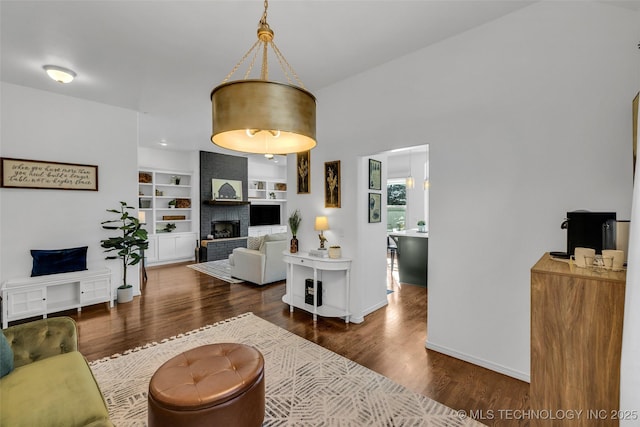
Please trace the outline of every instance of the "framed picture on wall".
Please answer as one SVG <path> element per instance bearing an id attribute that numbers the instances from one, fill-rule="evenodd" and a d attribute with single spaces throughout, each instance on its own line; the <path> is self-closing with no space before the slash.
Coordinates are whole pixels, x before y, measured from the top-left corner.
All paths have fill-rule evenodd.
<path id="1" fill-rule="evenodd" d="M 369 159 L 369 189 L 376 190 L 381 190 L 381 162 L 373 159 Z"/>
<path id="2" fill-rule="evenodd" d="M 297 190 L 297 194 L 310 194 L 310 151 L 304 151 L 296 154 L 296 162 Z"/>
<path id="3" fill-rule="evenodd" d="M 369 193 L 368 206 L 368 223 L 377 223 L 381 222 L 381 193 Z"/>
<path id="4" fill-rule="evenodd" d="M 2 157 L 0 161 L 0 167 L 1 187 L 8 188 L 39 189 L 70 190 L 98 191 L 98 166 L 82 164 L 10 158 Z"/>
<path id="5" fill-rule="evenodd" d="M 324 177 L 325 189 L 325 208 L 341 208 L 340 172 L 340 160 L 337 161 L 325 162 L 324 172 L 325 171 Z"/>
<path id="6" fill-rule="evenodd" d="M 213 178 L 212 181 L 212 199 L 217 200 L 243 200 L 242 181 L 235 180 L 217 179 Z"/>

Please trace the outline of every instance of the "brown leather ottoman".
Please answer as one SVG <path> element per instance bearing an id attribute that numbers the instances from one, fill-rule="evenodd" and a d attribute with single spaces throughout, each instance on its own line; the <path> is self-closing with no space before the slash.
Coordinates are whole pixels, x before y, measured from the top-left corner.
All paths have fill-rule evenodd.
<path id="1" fill-rule="evenodd" d="M 187 351 L 167 361 L 155 372 L 150 381 L 148 397 L 148 427 L 179 426 L 183 427 L 202 426 L 261 426 L 264 419 L 265 408 L 264 361 L 262 354 L 254 348 L 246 345 L 234 343 L 220 343 L 198 347 Z"/>

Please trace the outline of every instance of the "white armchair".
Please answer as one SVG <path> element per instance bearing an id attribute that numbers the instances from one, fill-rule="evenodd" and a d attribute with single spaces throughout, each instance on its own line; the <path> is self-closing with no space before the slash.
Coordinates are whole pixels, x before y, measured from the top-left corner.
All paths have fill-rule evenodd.
<path id="1" fill-rule="evenodd" d="M 283 260 L 283 252 L 287 247 L 287 233 L 281 233 L 263 236 L 263 240 L 259 249 L 235 248 L 229 258 L 229 262 L 232 276 L 240 279 L 260 285 L 282 280 L 286 279 L 286 265 Z"/>

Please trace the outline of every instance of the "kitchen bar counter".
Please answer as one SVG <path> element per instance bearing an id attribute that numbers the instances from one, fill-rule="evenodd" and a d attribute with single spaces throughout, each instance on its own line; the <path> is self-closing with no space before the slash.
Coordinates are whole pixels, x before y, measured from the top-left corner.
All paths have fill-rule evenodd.
<path id="1" fill-rule="evenodd" d="M 428 245 L 428 232 L 418 232 L 416 229 L 408 230 L 388 232 L 388 235 L 396 241 L 397 245 L 399 282 L 427 287 Z"/>

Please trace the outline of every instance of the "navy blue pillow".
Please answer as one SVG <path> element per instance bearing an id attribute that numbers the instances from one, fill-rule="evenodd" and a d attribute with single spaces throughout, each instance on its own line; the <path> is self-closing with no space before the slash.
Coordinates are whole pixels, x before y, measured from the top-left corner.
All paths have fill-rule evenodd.
<path id="1" fill-rule="evenodd" d="M 30 250 L 33 259 L 33 263 L 31 277 L 37 276 L 87 270 L 86 263 L 86 255 L 88 246 L 74 248 L 50 250 Z"/>
<path id="2" fill-rule="evenodd" d="M 12 371 L 14 367 L 14 357 L 13 352 L 4 334 L 0 331 L 0 377 L 3 377 Z"/>

